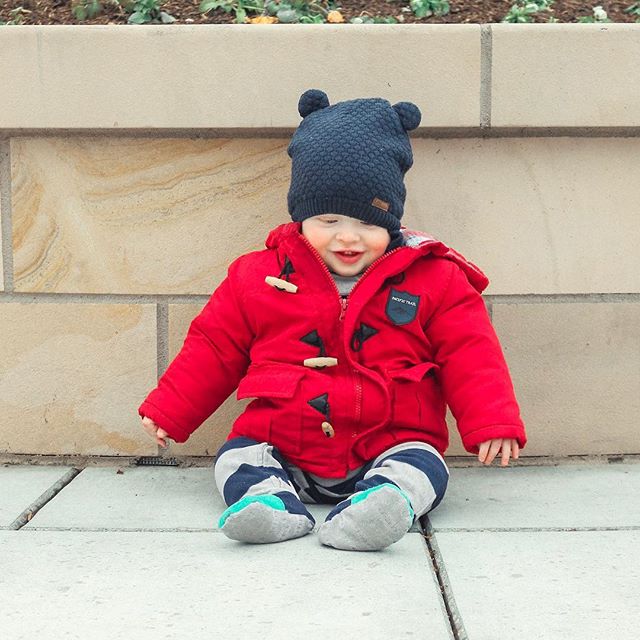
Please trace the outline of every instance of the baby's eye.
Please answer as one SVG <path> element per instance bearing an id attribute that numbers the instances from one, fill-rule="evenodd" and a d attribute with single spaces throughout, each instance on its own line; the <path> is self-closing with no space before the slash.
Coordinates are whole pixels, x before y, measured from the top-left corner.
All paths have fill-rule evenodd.
<path id="1" fill-rule="evenodd" d="M 331 224 L 337 222 L 337 220 L 333 219 L 323 219 L 323 222 Z"/>

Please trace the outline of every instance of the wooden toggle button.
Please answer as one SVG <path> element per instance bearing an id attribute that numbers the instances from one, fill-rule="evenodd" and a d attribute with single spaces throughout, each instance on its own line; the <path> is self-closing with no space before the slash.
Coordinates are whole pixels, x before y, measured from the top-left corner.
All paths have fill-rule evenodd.
<path id="1" fill-rule="evenodd" d="M 323 368 L 329 366 L 335 366 L 338 364 L 338 360 L 333 357 L 315 357 L 313 358 L 308 358 L 303 361 L 304 366 L 315 368 Z"/>
<path id="2" fill-rule="evenodd" d="M 326 436 L 332 438 L 330 437 L 334 437 L 335 433 L 333 428 L 331 424 L 330 423 L 326 421 L 322 423 L 322 429 Z"/>
<path id="3" fill-rule="evenodd" d="M 271 286 L 277 289 L 291 293 L 296 293 L 298 288 L 296 285 L 285 280 L 272 276 L 265 276 L 265 282 Z"/>

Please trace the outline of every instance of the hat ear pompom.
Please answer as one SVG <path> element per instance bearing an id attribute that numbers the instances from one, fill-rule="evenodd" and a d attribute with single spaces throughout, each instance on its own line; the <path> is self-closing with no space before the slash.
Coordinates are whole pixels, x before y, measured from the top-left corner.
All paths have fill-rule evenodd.
<path id="1" fill-rule="evenodd" d="M 402 125 L 405 131 L 409 131 L 417 128 L 421 120 L 421 113 L 419 108 L 414 104 L 410 102 L 400 102 L 393 105 L 393 108 L 397 113 L 400 119 Z"/>
<path id="2" fill-rule="evenodd" d="M 298 107 L 299 113 L 303 118 L 315 111 L 329 106 L 329 100 L 326 93 L 318 89 L 309 89 L 302 94 L 299 100 Z"/>

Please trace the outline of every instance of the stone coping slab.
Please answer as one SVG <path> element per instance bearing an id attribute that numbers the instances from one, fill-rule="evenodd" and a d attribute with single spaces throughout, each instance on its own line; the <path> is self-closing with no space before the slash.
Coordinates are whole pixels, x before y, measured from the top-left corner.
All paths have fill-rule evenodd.
<path id="1" fill-rule="evenodd" d="M 492 25 L 491 55 L 492 59 L 491 126 L 498 127 L 522 126 L 530 128 L 543 127 L 618 127 L 639 125 L 640 89 L 635 63 L 640 55 L 640 24 L 532 24 Z"/>
<path id="2" fill-rule="evenodd" d="M 297 109 L 299 95 L 308 88 L 323 88 L 332 103 L 357 96 L 378 94 L 394 103 L 406 100 L 429 106 L 429 117 L 423 125 L 479 126 L 480 25 L 447 25 L 445 29 L 427 25 L 363 25 L 351 25 L 346 29 L 329 25 L 263 25 L 147 25 L 141 28 L 100 25 L 27 25 L 0 33 L 0 85 L 9 89 L 0 93 L 0 128 L 89 129 L 272 129 L 297 127 L 301 119 Z M 441 64 L 424 64 L 429 59 L 446 61 L 447 74 Z M 162 73 L 157 73 L 157 61 L 162 60 Z M 251 58 L 252 64 L 238 64 Z"/>
<path id="3" fill-rule="evenodd" d="M 553 467 L 523 467 L 511 466 L 497 469 L 494 461 L 494 468 L 450 468 L 450 480 L 444 500 L 429 516 L 430 525 L 437 531 L 444 529 L 480 529 L 606 527 L 640 527 L 640 510 L 637 505 L 640 494 L 640 463 L 569 465 Z"/>
<path id="4" fill-rule="evenodd" d="M 0 531 L 3 559 L 0 574 L 0 629 L 4 638 L 54 640 L 90 637 L 94 640 L 189 638 L 193 640 L 262 638 L 266 640 L 360 638 L 371 640 L 414 638 L 449 640 L 450 630 L 423 536 L 411 533 L 383 552 L 343 552 L 320 545 L 312 536 L 272 545 L 246 545 L 229 540 L 218 532 L 131 532 L 33 531 Z"/>
<path id="5" fill-rule="evenodd" d="M 640 581 L 640 530 L 633 531 L 439 532 L 435 534 L 449 589 L 455 600 L 455 609 L 464 631 L 459 637 L 474 639 L 541 639 L 560 638 L 567 640 L 635 640 L 638 636 L 637 622 L 640 611 L 638 588 Z M 523 516 L 527 509 L 521 508 Z"/>
<path id="6" fill-rule="evenodd" d="M 328 25 L 147 25 L 137 28 L 103 25 L 25 25 L 0 32 L 0 86 L 7 89 L 0 94 L 0 128 L 16 134 L 24 130 L 214 130 L 216 135 L 250 129 L 280 130 L 298 126 L 300 118 L 296 108 L 299 95 L 308 88 L 321 88 L 328 93 L 331 103 L 357 96 L 381 96 L 392 102 L 411 100 L 424 108 L 423 128 L 532 128 L 637 127 L 640 123 L 640 86 L 634 65 L 640 51 L 640 25 L 632 24 L 564 24 Z M 253 59 L 253 64 L 237 65 L 239 60 Z M 162 73 L 156 73 L 158 60 L 163 60 Z"/>

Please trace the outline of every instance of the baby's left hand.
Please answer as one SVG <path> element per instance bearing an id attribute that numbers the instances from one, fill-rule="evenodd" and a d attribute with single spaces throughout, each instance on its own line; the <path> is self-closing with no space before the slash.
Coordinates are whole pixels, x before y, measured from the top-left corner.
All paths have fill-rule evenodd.
<path id="1" fill-rule="evenodd" d="M 479 449 L 478 460 L 486 465 L 490 465 L 498 453 L 502 450 L 501 461 L 501 466 L 508 466 L 511 455 L 516 460 L 519 456 L 519 446 L 516 439 L 499 438 L 486 441 L 479 445 Z"/>

